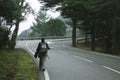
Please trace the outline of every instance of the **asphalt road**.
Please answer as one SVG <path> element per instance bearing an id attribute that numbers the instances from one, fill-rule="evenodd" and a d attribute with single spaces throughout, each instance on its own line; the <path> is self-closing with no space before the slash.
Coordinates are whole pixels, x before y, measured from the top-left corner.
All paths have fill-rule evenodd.
<path id="1" fill-rule="evenodd" d="M 53 49 L 49 50 L 48 55 L 49 55 L 49 59 L 46 60 L 46 66 L 45 64 L 47 71 L 47 75 L 48 79 L 46 80 L 120 80 L 120 57 L 112 56 L 104 54 L 102 54 L 94 52 L 85 51 L 75 48 L 74 48 L 70 46 L 71 42 L 70 41 L 66 41 L 62 40 L 57 41 L 51 40 L 46 41 L 49 43 L 50 47 L 53 47 Z M 34 54 L 35 51 L 37 47 L 39 41 L 37 40 L 33 40 L 35 41 L 21 41 L 17 42 L 17 46 L 20 47 L 26 47 Z"/>

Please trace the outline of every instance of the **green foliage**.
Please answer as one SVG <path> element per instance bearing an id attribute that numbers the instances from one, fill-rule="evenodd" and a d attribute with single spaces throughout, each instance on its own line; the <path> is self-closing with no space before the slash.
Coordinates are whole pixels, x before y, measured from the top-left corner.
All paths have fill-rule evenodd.
<path id="1" fill-rule="evenodd" d="M 61 8 L 59 9 L 63 12 L 61 14 L 66 17 L 68 17 L 72 19 L 76 19 L 79 20 L 81 16 L 82 17 L 85 16 L 86 12 L 86 8 L 84 6 L 83 1 L 77 0 L 64 0 L 64 1 Z"/>
<path id="2" fill-rule="evenodd" d="M 8 30 L 1 27 L 0 28 L 0 48 L 7 45 L 8 43 L 9 37 L 8 39 L 9 31 Z"/>
<path id="3" fill-rule="evenodd" d="M 38 16 L 36 20 L 36 22 L 32 28 L 33 32 L 32 31 L 33 36 L 34 34 L 38 34 L 40 36 L 54 36 L 52 35 L 64 36 L 65 32 L 66 31 L 64 22 L 61 21 L 57 19 L 53 19 L 47 16 L 47 13 L 44 11 L 40 11 Z"/>
<path id="4" fill-rule="evenodd" d="M 45 25 L 47 21 L 48 21 L 50 17 L 48 16 L 47 15 L 46 11 L 40 11 L 36 19 L 35 18 L 36 22 L 37 23 L 34 23 L 33 27 L 30 28 L 33 30 L 32 34 L 38 34 L 40 37 L 43 33 L 44 31 L 45 33 L 45 27 L 46 29 Z"/>
<path id="5" fill-rule="evenodd" d="M 0 19 L 2 19 L 1 22 L 2 20 L 1 24 L 2 22 L 2 26 L 7 26 L 5 25 L 10 26 L 9 31 L 10 31 L 12 26 L 14 25 L 15 27 L 14 31 L 12 35 L 12 38 L 11 38 L 9 47 L 12 49 L 14 49 L 16 41 L 16 39 L 19 27 L 19 23 L 24 20 L 26 15 L 31 12 L 33 12 L 33 11 L 27 2 L 24 1 L 26 0 L 0 0 Z"/>
<path id="6" fill-rule="evenodd" d="M 33 30 L 28 36 L 31 37 L 35 37 L 39 36 L 39 34 Z"/>
<path id="7" fill-rule="evenodd" d="M 7 17 L 5 16 L 10 15 L 8 14 L 13 11 L 10 10 L 14 10 L 15 9 L 15 5 L 14 0 L 0 0 L 0 11 L 3 11 L 0 13 L 0 17 L 1 16 Z"/>
<path id="8" fill-rule="evenodd" d="M 16 44 L 16 39 L 18 32 L 20 22 L 24 20 L 26 15 L 31 12 L 31 8 L 28 3 L 25 2 L 25 0 L 15 0 L 16 5 L 17 9 L 13 12 L 15 12 L 15 16 L 14 14 L 15 18 L 13 20 L 15 24 L 15 28 L 13 32 L 12 37 L 10 41 L 10 46 L 9 44 L 10 49 L 14 49 Z"/>
<path id="9" fill-rule="evenodd" d="M 46 23 L 47 29 L 46 30 L 48 31 L 46 31 L 48 35 L 52 36 L 53 35 L 60 36 L 64 36 L 66 31 L 66 28 L 64 22 L 60 21 L 62 20 L 56 19 L 51 19 Z"/>
<path id="10" fill-rule="evenodd" d="M 84 21 L 83 26 L 84 27 L 80 29 L 84 29 L 86 33 L 86 35 L 90 34 L 92 38 L 91 43 L 93 46 L 90 47 L 96 48 L 95 47 L 95 38 L 102 38 L 106 40 L 103 40 L 107 42 L 106 45 L 107 50 L 111 50 L 115 54 L 120 52 L 120 40 L 119 42 L 120 36 L 120 30 L 119 25 L 120 27 L 120 4 L 119 6 L 120 0 L 59 0 L 59 2 L 54 2 L 53 1 L 55 0 L 41 0 L 44 1 L 51 6 L 47 6 L 46 4 L 47 7 L 51 7 L 52 5 L 58 5 L 60 2 L 61 7 L 59 7 L 59 11 L 60 9 L 61 11 L 62 16 L 71 18 L 73 22 L 73 30 L 74 30 L 72 34 L 74 35 L 75 36 L 74 34 L 76 33 L 74 27 L 76 26 L 75 24 L 75 20 L 76 22 L 80 20 Z M 52 2 L 54 3 L 52 4 L 51 4 Z M 92 49 L 94 50 L 96 49 Z"/>

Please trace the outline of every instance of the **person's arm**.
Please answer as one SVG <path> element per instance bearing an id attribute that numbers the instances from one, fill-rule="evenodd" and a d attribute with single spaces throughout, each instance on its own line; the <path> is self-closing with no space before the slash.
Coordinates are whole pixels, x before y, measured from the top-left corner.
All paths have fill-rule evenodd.
<path id="1" fill-rule="evenodd" d="M 46 43 L 47 49 L 50 49 L 49 45 Z"/>
<path id="2" fill-rule="evenodd" d="M 39 43 L 35 53 L 34 57 L 37 58 L 37 56 L 39 52 L 40 48 L 41 50 L 41 45 L 40 47 L 41 43 Z"/>

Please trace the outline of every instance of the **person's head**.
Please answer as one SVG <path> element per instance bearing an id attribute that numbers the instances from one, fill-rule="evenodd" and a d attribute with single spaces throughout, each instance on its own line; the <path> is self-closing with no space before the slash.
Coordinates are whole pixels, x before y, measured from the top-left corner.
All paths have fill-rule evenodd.
<path id="1" fill-rule="evenodd" d="M 45 38 L 41 38 L 41 42 L 44 43 L 45 42 Z"/>

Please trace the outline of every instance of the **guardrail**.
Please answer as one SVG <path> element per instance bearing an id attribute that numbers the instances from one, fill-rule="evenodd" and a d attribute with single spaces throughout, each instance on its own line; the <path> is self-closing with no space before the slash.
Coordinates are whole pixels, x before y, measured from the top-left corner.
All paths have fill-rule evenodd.
<path id="1" fill-rule="evenodd" d="M 70 38 L 72 37 L 60 36 L 46 36 L 42 37 L 17 37 L 17 40 L 40 40 L 41 38 L 50 39 L 59 39 Z M 79 35 L 81 36 L 77 37 L 77 39 L 81 39 L 82 37 L 82 39 L 86 36 L 83 35 Z"/>
<path id="2" fill-rule="evenodd" d="M 17 40 L 38 40 L 42 38 L 49 39 L 61 39 L 66 38 L 68 37 L 62 36 L 54 36 L 56 37 L 52 36 L 46 36 L 44 37 L 17 37 Z M 70 37 L 69 36 L 69 38 L 70 38 Z"/>

